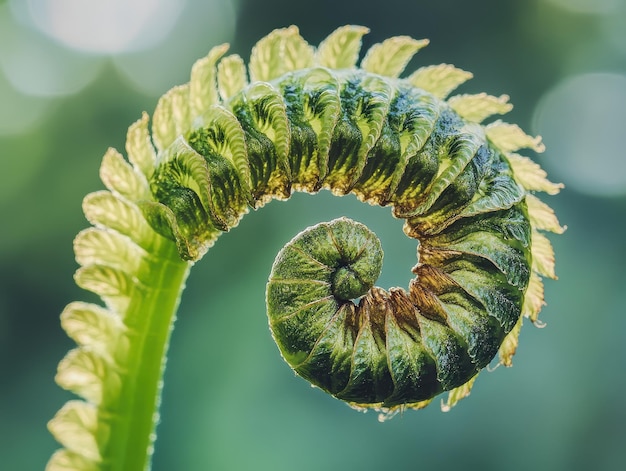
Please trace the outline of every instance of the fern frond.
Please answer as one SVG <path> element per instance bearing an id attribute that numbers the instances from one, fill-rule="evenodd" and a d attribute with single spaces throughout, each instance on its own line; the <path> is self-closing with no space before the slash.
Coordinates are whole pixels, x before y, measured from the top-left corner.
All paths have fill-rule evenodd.
<path id="1" fill-rule="evenodd" d="M 380 410 L 383 420 L 402 410 L 426 407 L 440 392 L 449 391 L 445 411 L 469 394 L 479 372 L 499 353 L 501 364 L 511 365 L 524 316 L 535 322 L 544 303 L 542 277 L 556 278 L 553 247 L 543 231 L 563 233 L 555 213 L 532 192 L 557 193 L 563 185 L 551 183 L 538 165 L 514 152 L 523 149 L 543 152 L 541 138 L 528 136 L 517 126 L 499 120 L 482 126 L 484 119 L 511 110 L 507 95 L 467 94 L 445 98 L 472 74 L 446 64 L 424 67 L 401 79 L 408 61 L 429 41 L 398 36 L 371 47 L 357 68 L 362 39 L 368 28 L 347 25 L 335 31 L 316 48 L 304 41 L 295 25 L 273 32 L 255 45 L 247 67 L 238 55 L 225 56 L 228 45 L 217 46 L 192 67 L 190 82 L 164 93 L 153 112 L 151 132 L 147 113 L 129 127 L 125 149 L 128 157 L 111 148 L 105 153 L 99 173 L 106 189 L 87 195 L 82 206 L 91 226 L 78 234 L 73 245 L 78 263 L 75 283 L 101 297 L 102 305 L 72 302 L 61 315 L 62 326 L 77 345 L 59 364 L 56 382 L 82 399 L 69 401 L 49 423 L 49 430 L 64 447 L 51 457 L 47 471 L 91 470 L 136 471 L 150 469 L 168 341 L 185 279 L 192 264 L 201 258 L 221 234 L 235 227 L 250 209 L 257 209 L 273 199 L 288 199 L 293 191 L 352 193 L 369 204 L 390 205 L 394 216 L 405 219 L 404 232 L 419 241 L 418 260 L 409 289 L 374 287 L 383 260 L 379 242 L 367 228 L 346 218 L 316 225 L 295 237 L 277 256 L 267 287 L 267 310 L 273 335 L 284 358 L 299 375 L 355 408 Z"/>

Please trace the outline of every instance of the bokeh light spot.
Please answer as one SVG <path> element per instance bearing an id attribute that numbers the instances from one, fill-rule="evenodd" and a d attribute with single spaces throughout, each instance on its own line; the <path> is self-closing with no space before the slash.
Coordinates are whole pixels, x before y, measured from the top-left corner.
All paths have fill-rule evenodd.
<path id="1" fill-rule="evenodd" d="M 91 53 L 110 54 L 140 50 L 152 47 L 166 37 L 176 22 L 179 13 L 184 4 L 184 0 L 12 0 L 11 5 L 20 17 L 25 19 L 42 32 L 67 47 Z"/>
<path id="2" fill-rule="evenodd" d="M 544 95 L 537 106 L 533 120 L 535 132 L 543 136 L 547 149 L 547 156 L 542 163 L 550 172 L 554 179 L 562 179 L 567 186 L 585 194 L 610 197 L 626 195 L 626 149 L 623 144 L 626 133 L 626 76 L 612 73 L 588 73 L 567 78 Z"/>
<path id="3" fill-rule="evenodd" d="M 235 32 L 238 2 L 233 0 L 199 0 L 189 2 L 181 12 L 175 32 L 157 48 L 140 52 L 116 55 L 112 60 L 118 71 L 137 89 L 144 93 L 158 97 L 171 87 L 188 81 L 190 68 L 194 61 L 206 55 L 210 48 L 219 44 L 232 41 Z"/>
<path id="4" fill-rule="evenodd" d="M 67 95 L 79 92 L 97 76 L 104 62 L 99 58 L 84 54 L 76 53 L 52 41 L 45 35 L 19 24 L 15 21 L 6 5 L 0 5 L 0 67 L 7 79 L 15 89 L 26 95 L 46 97 Z"/>
<path id="5" fill-rule="evenodd" d="M 0 69 L 0 136 L 5 135 L 12 135 L 25 133 L 33 129 L 42 121 L 49 106 L 49 101 L 26 96 L 13 88 Z"/>

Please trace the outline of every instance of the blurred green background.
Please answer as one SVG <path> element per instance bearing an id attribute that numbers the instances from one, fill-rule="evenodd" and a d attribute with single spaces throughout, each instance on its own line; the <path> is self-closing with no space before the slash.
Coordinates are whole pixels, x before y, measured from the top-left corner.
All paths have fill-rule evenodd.
<path id="1" fill-rule="evenodd" d="M 569 231 L 553 238 L 560 281 L 546 281 L 545 329 L 525 325 L 514 368 L 481 374 L 471 396 L 446 414 L 435 404 L 420 412 L 409 412 L 381 424 L 374 413 L 360 414 L 297 378 L 282 360 L 271 338 L 264 311 L 264 288 L 273 258 L 281 246 L 305 226 L 346 214 L 371 226 L 381 237 L 387 256 L 380 287 L 406 286 L 415 260 L 415 243 L 402 235 L 400 222 L 391 218 L 388 209 L 363 206 L 351 197 L 296 195 L 287 203 L 275 203 L 247 216 L 233 232 L 224 236 L 192 271 L 171 344 L 154 470 L 450 469 L 454 467 L 488 470 L 614 470 L 626 467 L 625 343 L 626 321 L 626 157 L 623 144 L 626 133 L 626 2 L 622 0 L 351 1 L 159 0 L 110 1 L 0 0 L 0 449 L 0 469 L 14 471 L 41 470 L 57 445 L 46 430 L 46 423 L 71 395 L 53 384 L 56 364 L 73 344 L 59 328 L 59 313 L 71 300 L 95 300 L 73 284 L 72 238 L 87 225 L 80 208 L 83 195 L 103 187 L 98 178 L 99 162 L 108 145 L 123 150 L 126 129 L 144 110 L 152 112 L 158 97 L 171 86 L 187 81 L 192 62 L 223 41 L 246 59 L 254 42 L 275 28 L 297 23 L 303 36 L 315 45 L 340 24 L 353 23 L 371 27 L 364 47 L 397 34 L 431 38 L 431 45 L 417 55 L 408 68 L 447 61 L 475 74 L 459 91 L 510 95 L 516 109 L 505 118 L 544 138 L 548 150 L 537 158 L 555 181 L 564 181 L 567 189 L 549 201 Z"/>

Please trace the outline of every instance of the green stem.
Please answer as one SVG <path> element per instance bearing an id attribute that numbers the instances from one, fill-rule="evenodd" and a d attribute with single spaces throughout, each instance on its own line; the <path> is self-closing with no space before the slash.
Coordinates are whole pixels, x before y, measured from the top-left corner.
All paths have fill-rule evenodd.
<path id="1" fill-rule="evenodd" d="M 128 358 L 132 359 L 122 381 L 123 387 L 117 412 L 111 423 L 110 452 L 105 455 L 111 457 L 110 470 L 150 470 L 150 465 L 161 394 L 163 373 L 165 368 L 167 349 L 179 302 L 191 264 L 181 260 L 173 243 L 162 239 L 147 264 L 155 283 L 148 286 L 136 288 L 140 292 L 133 296 L 125 321 L 131 337 Z"/>

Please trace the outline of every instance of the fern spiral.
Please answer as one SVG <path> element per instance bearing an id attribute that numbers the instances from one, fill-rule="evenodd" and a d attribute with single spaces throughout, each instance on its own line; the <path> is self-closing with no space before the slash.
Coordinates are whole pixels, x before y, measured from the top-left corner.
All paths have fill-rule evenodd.
<path id="1" fill-rule="evenodd" d="M 48 470 L 131 470 L 148 468 L 154 439 L 162 376 L 172 322 L 189 268 L 211 247 L 217 237 L 235 227 L 250 208 L 257 209 L 273 199 L 288 199 L 294 191 L 318 192 L 324 188 L 338 195 L 352 193 L 366 203 L 391 207 L 394 216 L 403 219 L 406 235 L 420 242 L 409 289 L 393 288 L 387 291 L 374 286 L 382 265 L 380 242 L 365 226 L 345 218 L 307 228 L 280 251 L 272 268 L 267 287 L 267 309 L 272 333 L 284 358 L 300 376 L 354 407 L 373 408 L 390 415 L 401 409 L 423 407 L 442 391 L 450 391 L 445 409 L 467 395 L 477 375 L 499 352 L 501 364 L 510 365 L 524 316 L 535 322 L 543 303 L 542 277 L 555 278 L 553 250 L 543 231 L 563 232 L 552 210 L 532 193 L 539 190 L 555 195 L 562 185 L 551 183 L 537 164 L 515 152 L 526 147 L 540 153 L 543 144 L 516 126 L 498 120 L 483 126 L 485 118 L 511 110 L 507 96 L 447 95 L 472 75 L 447 64 L 421 68 L 401 79 L 406 63 L 427 43 L 400 35 L 373 46 L 357 67 L 364 27 L 346 26 L 335 31 L 315 49 L 293 27 L 277 30 L 256 43 L 247 68 L 239 55 L 224 56 L 228 47 L 219 45 L 194 65 L 189 83 L 170 90 L 158 102 L 149 132 L 147 113 L 129 128 L 126 147 L 128 160 L 111 148 L 104 156 L 100 174 L 107 189 L 86 196 L 83 207 L 91 226 L 76 237 L 77 284 L 101 296 L 105 306 L 78 302 L 68 305 L 62 316 L 62 326 L 78 344 L 60 363 L 56 382 L 85 399 L 67 402 L 48 426 L 63 446 L 49 461 Z"/>

